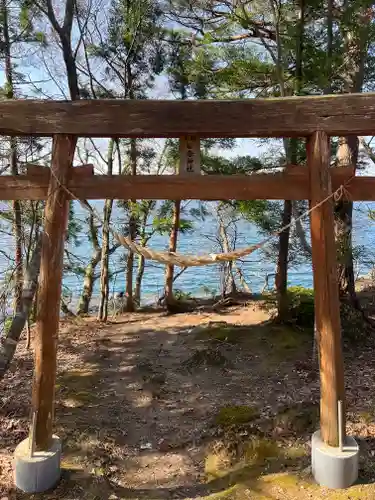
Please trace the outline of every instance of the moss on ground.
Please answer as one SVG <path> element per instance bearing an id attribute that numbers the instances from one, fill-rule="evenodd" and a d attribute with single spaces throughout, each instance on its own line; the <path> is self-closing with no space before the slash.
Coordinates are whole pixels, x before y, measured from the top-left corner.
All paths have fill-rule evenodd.
<path id="1" fill-rule="evenodd" d="M 223 427 L 235 425 L 239 425 L 247 423 L 252 421 L 259 417 L 259 412 L 257 408 L 252 407 L 244 405 L 240 405 L 236 406 L 227 406 L 220 409 L 218 414 L 215 419 L 215 424 Z"/>
<path id="2" fill-rule="evenodd" d="M 232 499 L 253 498 L 258 500 L 269 498 L 268 493 L 277 485 L 278 489 L 288 490 L 292 488 L 306 488 L 309 484 L 306 480 L 293 474 L 279 473 L 272 473 L 272 471 L 279 471 L 290 466 L 296 467 L 297 463 L 302 469 L 307 453 L 306 447 L 301 444 L 296 444 L 290 447 L 285 447 L 285 443 L 280 443 L 274 440 L 254 436 L 245 442 L 234 446 L 236 452 L 229 446 L 219 446 L 213 449 L 207 455 L 205 461 L 205 472 L 209 484 L 219 480 L 223 486 L 223 491 L 208 496 L 204 499 Z"/>
<path id="3" fill-rule="evenodd" d="M 224 322 L 211 322 L 196 329 L 196 340 L 208 340 L 227 343 L 236 344 L 244 340 L 251 332 L 250 328 L 248 327 L 234 325 Z"/>
<path id="4" fill-rule="evenodd" d="M 234 443 L 218 444 L 207 454 L 205 461 L 205 472 L 208 479 L 211 479 L 226 476 L 230 476 L 238 481 L 247 477 L 251 472 L 251 467 L 259 468 L 259 466 L 264 467 L 269 460 L 274 460 L 280 456 L 281 450 L 276 441 L 255 436 L 243 442 Z"/>
<path id="5" fill-rule="evenodd" d="M 267 342 L 269 346 L 269 352 L 266 361 L 275 362 L 290 360 L 298 358 L 298 354 L 303 350 L 309 349 L 309 343 L 312 349 L 313 342 L 312 335 L 308 334 L 305 330 L 295 328 L 285 325 L 272 325 L 269 330 L 267 337 Z"/>
<path id="6" fill-rule="evenodd" d="M 249 497 L 253 500 L 268 500 L 276 498 L 288 498 L 296 500 L 316 499 L 335 500 L 373 500 L 375 497 L 375 487 L 373 484 L 365 485 L 357 485 L 345 490 L 335 491 L 321 488 L 311 481 L 305 481 L 300 479 L 298 475 L 286 473 L 279 473 L 261 476 L 255 480 L 249 480 L 247 484 L 235 485 L 221 492 L 204 497 L 204 500 L 242 500 Z"/>
<path id="7" fill-rule="evenodd" d="M 276 362 L 291 358 L 297 355 L 303 348 L 304 352 L 310 344 L 312 350 L 313 340 L 313 336 L 311 330 L 290 325 L 284 325 L 272 322 L 270 322 L 260 325 L 237 326 L 226 323 L 218 323 L 208 324 L 198 328 L 196 332 L 196 339 L 210 342 L 214 344 L 219 343 L 238 344 L 261 355 L 267 354 L 267 361 Z"/>
<path id="8" fill-rule="evenodd" d="M 375 498 L 375 484 L 357 484 L 345 490 L 331 490 L 321 487 L 315 483 L 310 473 L 305 470 L 309 451 L 306 445 L 298 442 L 288 446 L 283 442 L 263 438 L 253 437 L 240 445 L 236 443 L 232 446 L 219 446 L 213 449 L 207 454 L 205 462 L 205 470 L 208 482 L 208 488 L 213 488 L 219 484 L 222 488 L 221 491 L 205 496 L 204 500 L 241 500 L 245 498 L 250 498 L 254 500 L 261 500 L 273 498 L 293 498 L 297 500 L 304 500 L 308 498 L 324 498 L 328 500 L 369 500 Z"/>

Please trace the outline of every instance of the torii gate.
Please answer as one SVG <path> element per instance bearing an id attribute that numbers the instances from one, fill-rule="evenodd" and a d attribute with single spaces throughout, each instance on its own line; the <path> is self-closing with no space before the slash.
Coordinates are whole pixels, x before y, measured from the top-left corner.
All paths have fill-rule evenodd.
<path id="1" fill-rule="evenodd" d="M 51 173 L 38 174 L 36 167 L 29 168 L 28 174 L 19 176 L 0 175 L 0 200 L 46 200 L 44 233 L 38 299 L 37 329 L 35 347 L 35 368 L 32 405 L 35 418 L 35 449 L 46 453 L 51 449 L 53 423 L 58 331 L 59 324 L 64 238 L 68 212 L 69 192 L 79 199 L 198 199 L 209 200 L 232 199 L 244 200 L 253 199 L 310 200 L 313 206 L 324 200 L 330 198 L 311 212 L 311 232 L 315 298 L 315 311 L 318 336 L 321 390 L 320 425 L 322 440 L 328 447 L 338 447 L 340 434 L 345 435 L 345 419 L 339 424 L 338 403 L 345 400 L 339 300 L 336 273 L 336 257 L 332 192 L 345 182 L 352 200 L 375 200 L 375 177 L 352 177 L 355 167 L 330 169 L 329 136 L 370 135 L 375 131 L 375 94 L 222 101 L 82 100 L 74 102 L 17 100 L 0 102 L 0 133 L 9 136 L 53 136 Z M 83 137 L 179 138 L 187 135 L 199 137 L 305 137 L 307 141 L 307 168 L 296 166 L 278 174 L 195 176 L 188 179 L 183 176 L 95 176 L 92 171 L 71 168 L 77 139 Z"/>

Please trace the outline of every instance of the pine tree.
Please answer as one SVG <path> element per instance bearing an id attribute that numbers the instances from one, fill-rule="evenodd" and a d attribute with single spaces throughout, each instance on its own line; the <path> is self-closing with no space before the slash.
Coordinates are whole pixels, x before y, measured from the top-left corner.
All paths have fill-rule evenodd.
<path id="1" fill-rule="evenodd" d="M 132 99 L 146 98 L 149 90 L 152 88 L 156 75 L 161 71 L 163 62 L 163 44 L 161 36 L 163 30 L 160 23 L 161 13 L 157 2 L 121 0 L 114 0 L 111 4 L 107 39 L 90 48 L 91 56 L 100 59 L 105 62 L 105 69 L 103 77 L 111 79 L 110 91 L 113 97 Z M 120 142 L 125 147 L 127 156 L 129 160 L 129 169 L 124 169 L 129 175 L 137 175 L 141 148 L 140 142 L 135 139 Z M 125 310 L 129 312 L 135 310 L 135 303 L 133 295 L 133 278 L 134 256 L 133 251 L 128 251 L 126 271 L 126 299 Z M 128 223 L 128 235 L 132 241 L 136 239 L 139 220 L 137 218 L 136 200 L 129 200 L 121 206 L 127 207 L 129 216 Z M 106 287 L 104 278 L 101 283 Z"/>
<path id="2" fill-rule="evenodd" d="M 26 43 L 35 44 L 42 42 L 43 38 L 34 28 L 32 20 L 33 16 L 33 10 L 29 2 L 14 0 L 9 1 L 1 0 L 0 5 L 0 54 L 3 64 L 5 81 L 1 93 L 4 99 L 15 99 L 20 96 L 19 85 L 25 81 L 22 73 L 18 71 L 16 61 L 24 49 Z M 13 218 L 12 222 L 15 248 L 14 271 L 14 309 L 18 313 L 22 306 L 21 302 L 23 282 L 24 252 L 24 228 L 26 221 L 23 216 L 27 203 L 22 203 L 15 199 L 12 203 L 13 213 Z M 20 162 L 24 151 L 35 150 L 39 148 L 37 141 L 26 138 L 22 140 L 12 137 L 6 141 L 9 160 L 10 174 L 17 176 L 20 172 Z"/>

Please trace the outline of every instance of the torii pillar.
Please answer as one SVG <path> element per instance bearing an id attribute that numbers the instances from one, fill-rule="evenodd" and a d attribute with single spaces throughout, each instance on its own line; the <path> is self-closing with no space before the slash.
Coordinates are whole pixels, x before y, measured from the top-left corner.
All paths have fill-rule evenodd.
<path id="1" fill-rule="evenodd" d="M 68 220 L 69 206 L 69 193 L 65 190 L 74 171 L 72 165 L 77 138 L 67 135 L 56 135 L 53 139 L 51 170 L 30 164 L 28 171 L 37 177 L 49 175 L 49 185 L 44 214 L 44 224 L 38 294 L 36 328 L 36 334 L 34 343 L 35 361 L 32 400 L 32 422 L 30 436 L 17 446 L 15 451 L 14 469 L 16 486 L 27 493 L 36 493 L 45 491 L 51 488 L 59 481 L 60 473 L 61 441 L 53 433 L 54 407 L 57 361 L 57 345 L 60 317 L 60 309 L 63 269 L 64 246 Z M 92 166 L 85 166 L 78 175 L 92 173 Z"/>
<path id="2" fill-rule="evenodd" d="M 341 336 L 340 305 L 337 277 L 337 266 L 334 224 L 334 201 L 332 197 L 330 166 L 330 138 L 323 132 L 316 132 L 308 139 L 307 151 L 310 185 L 310 198 L 312 207 L 324 202 L 312 211 L 310 216 L 315 309 L 315 319 L 318 345 L 321 393 L 320 408 L 320 429 L 312 437 L 312 472 L 317 482 L 323 486 L 334 488 L 345 488 L 351 486 L 358 478 L 358 446 L 354 439 L 345 436 L 345 398 L 343 353 Z M 339 415 L 339 408 L 343 409 Z"/>

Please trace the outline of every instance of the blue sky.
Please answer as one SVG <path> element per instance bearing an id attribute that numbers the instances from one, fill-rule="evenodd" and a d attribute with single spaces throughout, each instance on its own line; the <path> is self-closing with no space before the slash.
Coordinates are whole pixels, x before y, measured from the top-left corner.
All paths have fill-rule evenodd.
<path id="1" fill-rule="evenodd" d="M 31 52 L 28 55 L 18 62 L 17 70 L 23 73 L 27 81 L 37 82 L 36 85 L 42 90 L 42 94 L 38 94 L 35 90 L 32 85 L 19 85 L 19 92 L 26 97 L 31 98 L 45 98 L 64 99 L 67 95 L 67 89 L 64 64 L 59 50 L 55 50 L 51 55 L 51 50 L 43 51 L 39 49 Z M 269 154 L 270 147 L 275 148 L 276 143 L 281 145 L 280 141 L 275 141 L 270 144 L 265 144 L 256 139 L 237 139 L 237 147 L 231 150 L 216 150 L 215 153 L 228 157 L 239 155 L 261 156 L 264 154 Z M 165 76 L 160 76 L 156 78 L 154 89 L 150 93 L 150 98 L 157 99 L 173 99 L 173 96 L 169 90 L 168 81 Z M 360 175 L 375 175 L 375 166 L 370 160 L 368 166 Z M 0 67 L 0 84 L 4 83 L 4 71 Z M 52 79 L 48 73 L 49 72 L 57 79 L 57 85 Z M 104 148 L 106 141 L 100 141 Z"/>

